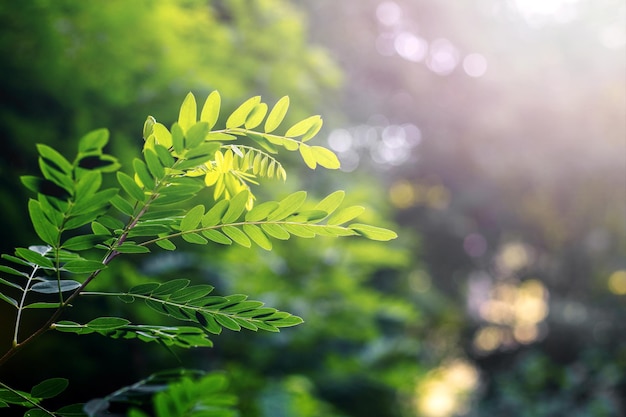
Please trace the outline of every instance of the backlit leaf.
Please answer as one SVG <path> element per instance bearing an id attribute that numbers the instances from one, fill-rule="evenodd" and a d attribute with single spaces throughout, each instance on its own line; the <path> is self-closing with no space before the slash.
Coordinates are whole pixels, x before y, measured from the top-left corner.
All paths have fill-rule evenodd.
<path id="1" fill-rule="evenodd" d="M 284 118 L 287 112 L 289 105 L 289 96 L 284 96 L 275 104 L 267 118 L 264 128 L 264 130 L 267 134 L 273 131 L 280 125 Z"/>
<path id="2" fill-rule="evenodd" d="M 178 124 L 185 133 L 197 122 L 197 106 L 195 98 L 192 93 L 188 93 L 185 98 L 181 106 L 179 113 Z"/>
<path id="3" fill-rule="evenodd" d="M 319 131 L 318 124 L 321 128 L 321 118 L 318 114 L 307 118 L 295 124 L 286 131 L 285 136 L 288 137 L 295 137 L 302 136 L 306 134 L 311 130 L 318 129 Z"/>
<path id="4" fill-rule="evenodd" d="M 39 154 L 49 162 L 53 163 L 56 168 L 67 174 L 71 172 L 73 167 L 71 163 L 57 151 L 49 146 L 42 144 L 37 144 L 36 146 Z"/>
<path id="5" fill-rule="evenodd" d="M 226 226 L 221 229 L 221 231 L 236 243 L 244 247 L 250 248 L 251 242 L 246 234 L 236 227 L 232 226 Z"/>
<path id="6" fill-rule="evenodd" d="M 60 232 L 58 228 L 48 221 L 46 217 L 39 201 L 30 199 L 28 203 L 28 208 L 31 220 L 36 233 L 47 244 L 55 246 L 57 245 Z"/>
<path id="7" fill-rule="evenodd" d="M 205 213 L 205 207 L 202 205 L 197 205 L 187 212 L 187 213 L 180 223 L 180 229 L 183 231 L 189 231 L 197 228 L 203 217 Z"/>
<path id="8" fill-rule="evenodd" d="M 349 227 L 360 235 L 372 240 L 381 241 L 388 241 L 397 238 L 397 234 L 390 230 L 364 224 L 351 224 Z"/>
<path id="9" fill-rule="evenodd" d="M 336 155 L 330 150 L 323 147 L 317 146 L 311 146 L 311 152 L 317 163 L 325 168 L 330 169 L 336 169 L 340 168 L 340 162 Z"/>
<path id="10" fill-rule="evenodd" d="M 314 156 L 311 150 L 311 147 L 305 144 L 301 144 L 299 148 L 300 153 L 306 165 L 311 169 L 315 169 L 317 164 Z"/>
<path id="11" fill-rule="evenodd" d="M 315 207 L 316 210 L 321 210 L 331 214 L 337 209 L 342 202 L 345 196 L 345 192 L 343 190 L 339 190 L 332 193 L 319 202 Z"/>
<path id="12" fill-rule="evenodd" d="M 266 202 L 260 204 L 256 206 L 246 214 L 245 219 L 248 222 L 254 222 L 259 221 L 264 219 L 280 205 L 276 202 L 270 201 Z"/>
<path id="13" fill-rule="evenodd" d="M 79 152 L 84 153 L 95 151 L 101 151 L 107 143 L 109 138 L 109 131 L 103 128 L 90 132 L 81 138 L 79 142 L 78 148 Z"/>
<path id="14" fill-rule="evenodd" d="M 245 124 L 246 129 L 253 129 L 261 124 L 267 113 L 268 108 L 267 104 L 263 103 L 258 103 L 252 110 L 246 119 Z"/>
<path id="15" fill-rule="evenodd" d="M 210 130 L 214 127 L 218 119 L 221 105 L 221 99 L 220 95 L 218 91 L 212 91 L 208 96 L 203 106 L 201 113 L 200 120 L 208 123 Z"/>
<path id="16" fill-rule="evenodd" d="M 243 230 L 250 238 L 253 241 L 261 248 L 270 251 L 272 248 L 272 244 L 260 227 L 256 225 L 244 224 L 243 226 Z"/>
<path id="17" fill-rule="evenodd" d="M 216 230 L 210 229 L 208 230 L 204 230 L 202 233 L 203 236 L 214 242 L 226 245 L 230 245 L 232 243 L 231 239 L 230 239 L 220 232 Z"/>
<path id="18" fill-rule="evenodd" d="M 292 214 L 299 209 L 304 202 L 306 198 L 307 194 L 305 191 L 298 191 L 292 194 L 291 194 L 279 202 L 278 208 L 270 214 L 267 218 L 268 220 L 273 221 L 281 220 L 287 217 Z"/>
<path id="19" fill-rule="evenodd" d="M 237 220 L 243 212 L 248 201 L 249 197 L 249 192 L 246 190 L 244 190 L 231 199 L 228 209 L 222 218 L 222 222 L 225 224 L 231 223 Z"/>
<path id="20" fill-rule="evenodd" d="M 256 96 L 247 100 L 236 109 L 228 118 L 226 122 L 226 128 L 230 129 L 237 128 L 243 125 L 251 112 L 258 103 L 260 103 L 261 98 L 260 96 Z"/>
<path id="21" fill-rule="evenodd" d="M 352 206 L 343 209 L 337 212 L 330 217 L 327 222 L 328 225 L 339 225 L 354 219 L 364 212 L 365 208 L 361 206 Z"/>

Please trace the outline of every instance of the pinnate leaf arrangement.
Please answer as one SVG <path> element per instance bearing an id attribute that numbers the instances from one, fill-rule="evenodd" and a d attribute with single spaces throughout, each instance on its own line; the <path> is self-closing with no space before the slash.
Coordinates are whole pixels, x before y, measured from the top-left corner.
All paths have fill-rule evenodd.
<path id="1" fill-rule="evenodd" d="M 306 191 L 297 191 L 278 201 L 257 202 L 251 188 L 262 178 L 285 180 L 287 173 L 277 158 L 279 150 L 298 152 L 308 168 L 339 169 L 339 162 L 333 151 L 309 143 L 323 125 L 319 115 L 306 118 L 277 134 L 289 108 L 289 97 L 283 97 L 270 109 L 258 96 L 248 99 L 226 118 L 225 127 L 216 130 L 222 99 L 217 91 L 209 94 L 199 114 L 195 96 L 189 92 L 182 104 L 177 121 L 169 129 L 149 116 L 144 124 L 142 157 L 132 160 L 132 169 L 123 170 L 117 159 L 104 151 L 110 136 L 106 129 L 92 131 L 79 140 L 77 154 L 72 161 L 45 144 L 38 144 L 40 176 L 22 176 L 22 184 L 36 195 L 28 201 L 29 216 L 40 243 L 2 256 L 0 267 L 0 300 L 14 308 L 12 344 L 0 359 L 0 366 L 46 332 L 92 333 L 115 339 L 134 338 L 172 348 L 211 347 L 210 335 L 218 335 L 224 329 L 278 332 L 280 328 L 301 324 L 303 319 L 240 295 L 216 295 L 209 284 L 193 284 L 187 279 L 143 283 L 132 288 L 108 292 L 89 291 L 89 285 L 120 255 L 176 250 L 180 243 L 257 246 L 270 252 L 273 241 L 320 236 L 359 236 L 382 242 L 396 238 L 395 232 L 355 221 L 364 210 L 361 206 L 341 207 L 345 193 L 339 190 L 316 202 L 308 202 Z M 25 407 L 25 416 L 104 416 L 112 402 L 129 397 L 144 382 L 152 387 L 151 407 L 158 416 L 232 416 L 235 399 L 225 392 L 225 380 L 221 374 L 180 371 L 159 374 L 107 397 L 48 411 L 44 400 L 57 396 L 69 385 L 65 378 L 46 379 L 26 392 L 0 382 L 0 408 Z M 175 319 L 181 325 L 139 324 L 122 317 L 100 317 L 81 323 L 61 319 L 64 311 L 71 306 L 78 306 L 85 297 L 112 297 L 122 303 L 144 303 L 169 321 Z M 33 309 L 44 309 L 50 312 L 48 322 L 30 334 L 21 335 L 23 316 Z M 207 188 L 212 194 L 211 204 L 199 204 L 189 209 L 189 201 Z M 115 175 L 119 187 L 104 188 L 104 175 Z M 135 417 L 146 415 L 136 407 L 128 412 Z"/>

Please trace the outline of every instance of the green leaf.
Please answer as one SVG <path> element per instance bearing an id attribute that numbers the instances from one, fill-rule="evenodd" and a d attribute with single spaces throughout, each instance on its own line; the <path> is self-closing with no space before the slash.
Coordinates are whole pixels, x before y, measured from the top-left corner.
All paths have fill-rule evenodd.
<path id="1" fill-rule="evenodd" d="M 209 242 L 199 234 L 197 233 L 186 233 L 182 235 L 183 240 L 184 240 L 190 243 L 203 245 Z"/>
<path id="2" fill-rule="evenodd" d="M 168 149 L 173 146 L 173 135 L 164 125 L 160 123 L 156 123 L 153 127 L 153 134 L 156 140 L 156 143 Z"/>
<path id="3" fill-rule="evenodd" d="M 170 168 L 174 165 L 176 161 L 168 149 L 168 148 L 167 148 L 161 145 L 157 144 L 153 147 L 158 156 L 161 163 L 164 167 Z"/>
<path id="4" fill-rule="evenodd" d="M 98 170 L 104 172 L 114 172 L 120 168 L 120 165 L 116 158 L 110 155 L 89 155 L 80 159 L 78 163 L 79 167 L 84 169 L 91 170 Z"/>
<path id="5" fill-rule="evenodd" d="M 134 242 L 130 241 L 125 241 L 122 245 L 115 247 L 115 250 L 120 253 L 130 253 L 128 254 L 137 253 L 149 253 L 150 249 L 145 246 L 143 246 L 139 245 Z"/>
<path id="6" fill-rule="evenodd" d="M 48 221 L 46 217 L 39 201 L 32 199 L 30 199 L 28 203 L 28 208 L 31 220 L 36 233 L 44 242 L 55 247 L 58 243 L 58 240 L 60 233 L 59 229 L 54 225 Z"/>
<path id="7" fill-rule="evenodd" d="M 245 122 L 245 128 L 249 129 L 253 129 L 261 124 L 264 118 L 267 113 L 268 108 L 267 104 L 263 103 L 258 103 L 252 110 L 248 116 Z"/>
<path id="8" fill-rule="evenodd" d="M 89 273 L 97 271 L 106 268 L 106 266 L 100 262 L 96 261 L 82 260 L 75 260 L 67 262 L 63 265 L 63 269 L 73 273 Z"/>
<path id="9" fill-rule="evenodd" d="M 24 306 L 24 308 L 29 309 L 56 309 L 62 306 L 61 305 L 61 304 L 57 302 L 36 302 Z"/>
<path id="10" fill-rule="evenodd" d="M 229 245 L 232 243 L 231 239 L 230 239 L 220 232 L 216 230 L 210 229 L 202 231 L 202 235 L 212 241 L 220 244 Z"/>
<path id="11" fill-rule="evenodd" d="M 239 193 L 234 197 L 230 200 L 230 204 L 227 210 L 222 219 L 222 223 L 227 224 L 232 223 L 238 219 L 245 209 L 246 204 L 249 199 L 249 191 L 245 190 Z"/>
<path id="12" fill-rule="evenodd" d="M 249 115 L 257 104 L 260 103 L 261 98 L 260 96 L 256 96 L 247 100 L 236 109 L 229 117 L 226 122 L 226 128 L 230 129 L 237 128 L 243 125 L 246 121 Z"/>
<path id="13" fill-rule="evenodd" d="M 233 226 L 226 226 L 222 228 L 222 232 L 226 235 L 236 243 L 244 247 L 248 248 L 251 246 L 251 242 L 247 235 L 239 229 Z"/>
<path id="14" fill-rule="evenodd" d="M 34 192 L 39 193 L 62 200 L 67 200 L 70 196 L 68 191 L 51 181 L 47 179 L 43 179 L 38 177 L 32 176 L 21 176 L 20 179 L 23 185 L 28 189 Z"/>
<path id="15" fill-rule="evenodd" d="M 208 123 L 210 130 L 214 127 L 218 119 L 221 105 L 221 99 L 220 95 L 218 91 L 212 91 L 208 96 L 203 106 L 201 113 L 200 120 Z"/>
<path id="16" fill-rule="evenodd" d="M 91 329 L 98 331 L 108 331 L 123 327 L 131 322 L 123 318 L 115 317 L 99 317 L 88 322 L 85 326 Z"/>
<path id="17" fill-rule="evenodd" d="M 63 248 L 68 250 L 77 251 L 92 249 L 95 245 L 102 242 L 108 238 L 108 235 L 80 235 L 68 239 L 60 246 Z"/>
<path id="18" fill-rule="evenodd" d="M 267 134 L 273 131 L 280 125 L 284 118 L 287 112 L 289 105 L 289 96 L 284 96 L 275 104 L 267 118 L 264 128 L 264 130 Z"/>
<path id="19" fill-rule="evenodd" d="M 11 297 L 7 296 L 0 292 L 0 300 L 2 300 L 12 305 L 17 308 L 18 306 L 18 302 L 14 299 Z"/>
<path id="20" fill-rule="evenodd" d="M 176 247 L 174 243 L 167 239 L 163 239 L 161 240 L 157 240 L 155 243 L 160 247 L 163 249 L 170 251 L 172 251 L 176 250 Z"/>
<path id="21" fill-rule="evenodd" d="M 287 240 L 290 238 L 290 234 L 280 225 L 274 224 L 261 224 L 261 228 L 270 236 L 277 239 L 282 240 Z"/>
<path id="22" fill-rule="evenodd" d="M 171 131 L 172 145 L 176 153 L 180 155 L 185 150 L 184 141 L 184 133 L 181 127 L 177 122 L 172 125 Z"/>
<path id="23" fill-rule="evenodd" d="M 285 136 L 288 137 L 296 137 L 306 135 L 311 131 L 317 129 L 318 131 L 321 126 L 321 117 L 318 115 L 307 118 L 295 124 L 286 131 Z"/>
<path id="24" fill-rule="evenodd" d="M 131 294 L 141 295 L 145 295 L 150 294 L 161 285 L 157 283 L 146 283 L 144 284 L 140 284 L 131 288 L 128 292 Z"/>
<path id="25" fill-rule="evenodd" d="M 328 214 L 332 214 L 340 205 L 342 203 L 345 196 L 345 192 L 343 190 L 339 190 L 332 193 L 326 197 L 316 205 L 314 209 L 324 211 L 328 213 Z"/>
<path id="26" fill-rule="evenodd" d="M 18 276 L 27 277 L 28 275 L 27 273 L 21 272 L 11 267 L 6 266 L 4 265 L 0 265 L 0 272 L 8 273 L 9 274 Z"/>
<path id="27" fill-rule="evenodd" d="M 124 173 L 125 172 L 118 171 L 116 175 L 118 182 L 128 195 L 137 200 L 143 202 L 145 198 L 145 194 L 133 179 L 129 175 Z M 112 200 L 112 203 L 115 207 L 115 204 Z M 131 213 L 132 215 L 132 208 Z"/>
<path id="28" fill-rule="evenodd" d="M 397 234 L 390 230 L 364 224 L 352 224 L 348 227 L 353 230 L 360 235 L 372 240 L 381 241 L 388 241 L 397 238 Z"/>
<path id="29" fill-rule="evenodd" d="M 19 285 L 15 283 L 8 281 L 3 278 L 0 277 L 0 284 L 3 284 L 7 286 L 21 290 L 23 290 L 23 288 Z"/>
<path id="30" fill-rule="evenodd" d="M 147 165 L 149 171 L 155 179 L 160 180 L 165 176 L 165 171 L 163 166 L 158 156 L 155 152 L 150 149 L 144 149 L 144 158 Z"/>
<path id="31" fill-rule="evenodd" d="M 154 125 L 157 123 L 155 118 L 154 117 L 149 115 L 145 120 L 142 133 L 143 133 L 142 138 L 143 136 L 144 141 L 152 134 L 154 129 Z"/>
<path id="32" fill-rule="evenodd" d="M 302 157 L 306 165 L 311 169 L 315 169 L 317 165 L 316 160 L 311 150 L 311 147 L 303 143 L 303 144 L 300 145 L 299 150 Z"/>
<path id="33" fill-rule="evenodd" d="M 66 389 L 69 384 L 68 380 L 64 378 L 50 378 L 34 386 L 31 390 L 31 394 L 33 397 L 43 399 L 52 398 L 58 395 Z"/>
<path id="34" fill-rule="evenodd" d="M 50 413 L 41 409 L 29 409 L 24 415 L 24 417 L 49 417 Z"/>
<path id="35" fill-rule="evenodd" d="M 255 206 L 255 207 L 246 214 L 245 218 L 246 222 L 256 222 L 265 219 L 272 212 L 277 208 L 279 204 L 273 201 L 268 201 Z"/>
<path id="36" fill-rule="evenodd" d="M 93 213 L 109 206 L 111 199 L 118 194 L 118 189 L 111 188 L 100 191 L 92 195 L 77 199 L 74 205 L 71 209 L 71 216 L 76 216 L 80 214 Z"/>
<path id="37" fill-rule="evenodd" d="M 221 325 L 226 328 L 233 331 L 240 331 L 241 327 L 236 321 L 231 318 L 227 316 L 221 315 L 214 315 L 215 320 Z"/>
<path id="38" fill-rule="evenodd" d="M 205 213 L 205 207 L 202 205 L 198 205 L 189 210 L 185 217 L 181 220 L 180 227 L 181 231 L 186 232 L 197 228 L 203 217 Z"/>
<path id="39" fill-rule="evenodd" d="M 298 191 L 294 193 L 289 195 L 279 202 L 278 208 L 267 217 L 267 220 L 272 221 L 282 220 L 292 214 L 301 207 L 305 200 L 307 195 L 306 191 Z"/>
<path id="40" fill-rule="evenodd" d="M 153 188 L 155 184 L 155 181 L 151 174 L 150 174 L 146 165 L 142 160 L 138 158 L 133 158 L 133 167 L 136 175 L 139 180 L 143 185 L 145 187 L 149 189 Z"/>
<path id="41" fill-rule="evenodd" d="M 53 294 L 61 292 L 65 292 L 74 290 L 80 287 L 82 283 L 72 280 L 51 280 L 35 283 L 30 289 L 35 292 L 46 294 Z"/>
<path id="42" fill-rule="evenodd" d="M 102 184 L 102 173 L 98 171 L 86 171 L 81 176 L 75 188 L 75 198 L 78 199 L 91 196 L 99 189 Z"/>
<path id="43" fill-rule="evenodd" d="M 243 226 L 243 230 L 250 238 L 253 241 L 260 247 L 268 251 L 272 250 L 272 244 L 260 227 L 256 225 L 244 224 Z"/>
<path id="44" fill-rule="evenodd" d="M 323 124 L 323 120 L 318 116 L 313 116 L 317 118 L 316 119 L 315 121 L 303 136 L 302 137 L 300 141 L 305 142 L 313 138 L 320 130 Z"/>
<path id="45" fill-rule="evenodd" d="M 193 300 L 200 299 L 209 294 L 214 290 L 214 286 L 203 284 L 182 288 L 173 292 L 168 299 L 169 300 L 181 303 L 186 303 Z"/>
<path id="46" fill-rule="evenodd" d="M 185 98 L 181 106 L 179 113 L 178 121 L 178 125 L 182 128 L 183 132 L 187 132 L 197 121 L 197 106 L 195 98 L 192 93 L 188 93 Z"/>
<path id="47" fill-rule="evenodd" d="M 339 225 L 347 222 L 357 217 L 365 211 L 365 208 L 361 206 L 352 206 L 343 209 L 337 212 L 330 217 L 327 222 L 328 225 Z"/>
<path id="48" fill-rule="evenodd" d="M 286 231 L 296 236 L 304 238 L 312 238 L 316 235 L 314 231 L 309 228 L 305 225 L 297 224 L 284 224 L 283 226 Z"/>
<path id="49" fill-rule="evenodd" d="M 17 248 L 15 251 L 16 255 L 31 263 L 39 266 L 45 268 L 53 269 L 54 266 L 51 260 L 43 256 L 39 253 L 29 249 L 21 248 Z"/>
<path id="50" fill-rule="evenodd" d="M 204 140 L 206 136 L 209 131 L 209 126 L 207 122 L 203 122 L 196 123 L 187 130 L 186 137 L 186 145 L 187 149 L 192 149 L 196 147 L 201 144 Z"/>
<path id="51" fill-rule="evenodd" d="M 73 167 L 71 163 L 57 151 L 49 146 L 42 144 L 37 144 L 36 146 L 39 154 L 49 162 L 53 163 L 55 167 L 64 173 L 68 174 L 72 171 Z"/>
<path id="52" fill-rule="evenodd" d="M 203 216 L 201 221 L 203 227 L 209 227 L 217 225 L 220 221 L 224 215 L 230 204 L 228 200 L 220 200 Z"/>
<path id="53" fill-rule="evenodd" d="M 128 216 L 132 216 L 134 212 L 134 209 L 132 205 L 122 197 L 119 195 L 115 195 L 110 201 L 111 204 L 118 210 L 122 213 Z"/>
<path id="54" fill-rule="evenodd" d="M 97 151 L 100 152 L 104 147 L 107 143 L 109 139 L 109 130 L 102 128 L 88 133 L 79 140 L 79 144 L 78 149 L 80 153 L 84 153 Z"/>
<path id="55" fill-rule="evenodd" d="M 336 169 L 340 168 L 340 162 L 336 155 L 330 150 L 323 147 L 317 146 L 311 146 L 311 152 L 317 163 L 325 168 L 330 169 Z"/>
<path id="56" fill-rule="evenodd" d="M 182 289 L 187 288 L 191 281 L 187 279 L 174 279 L 164 283 L 160 285 L 151 292 L 152 295 L 169 295 L 173 293 Z"/>

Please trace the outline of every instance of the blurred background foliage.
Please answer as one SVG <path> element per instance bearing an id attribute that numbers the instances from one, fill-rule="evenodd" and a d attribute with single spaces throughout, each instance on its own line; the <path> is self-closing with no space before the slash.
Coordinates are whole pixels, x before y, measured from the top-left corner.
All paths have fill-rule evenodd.
<path id="1" fill-rule="evenodd" d="M 71 157 L 77 137 L 94 128 L 109 127 L 113 137 L 110 151 L 127 163 L 139 152 L 143 120 L 149 114 L 170 125 L 183 97 L 190 90 L 200 97 L 218 88 L 226 100 L 224 114 L 250 96 L 260 94 L 271 104 L 284 94 L 291 96 L 294 120 L 319 112 L 326 121 L 319 140 L 336 151 L 343 163 L 341 172 L 309 172 L 298 163 L 291 164 L 287 184 L 268 184 L 257 197 L 275 199 L 302 187 L 318 198 L 336 189 L 346 189 L 351 203 L 367 205 L 367 221 L 396 229 L 401 238 L 387 245 L 350 239 L 277 242 L 272 252 L 221 247 L 127 258 L 94 283 L 123 289 L 148 280 L 187 277 L 215 285 L 221 294 L 241 292 L 304 317 L 306 324 L 277 334 L 227 333 L 215 338 L 215 349 L 179 353 L 179 359 L 161 349 L 130 342 L 110 342 L 97 337 L 47 336 L 0 371 L 3 378 L 25 388 L 47 377 L 70 377 L 70 402 L 101 396 L 165 367 L 185 366 L 228 370 L 244 416 L 431 417 L 503 415 L 512 416 L 619 416 L 626 412 L 626 343 L 624 322 L 626 282 L 626 6 L 618 0 L 483 0 L 470 2 L 414 0 L 289 1 L 285 0 L 149 0 L 123 1 L 25 0 L 0 4 L 0 130 L 4 147 L 0 157 L 0 199 L 3 254 L 36 241 L 25 215 L 27 197 L 17 178 L 36 169 L 35 143 L 48 143 Z M 120 314 L 139 322 L 143 313 L 110 300 L 78 304 L 74 315 Z M 10 334 L 2 319 L 1 334 Z M 12 313 L 2 305 L 2 317 Z"/>

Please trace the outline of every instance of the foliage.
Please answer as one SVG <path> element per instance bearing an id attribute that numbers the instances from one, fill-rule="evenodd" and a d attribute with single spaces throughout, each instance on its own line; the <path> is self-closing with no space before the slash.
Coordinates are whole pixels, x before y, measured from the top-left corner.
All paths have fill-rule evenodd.
<path id="1" fill-rule="evenodd" d="M 176 251 L 176 240 L 201 245 L 212 242 L 249 248 L 253 243 L 267 251 L 272 250 L 272 239 L 360 236 L 377 241 L 393 240 L 397 235 L 389 230 L 354 221 L 365 209 L 359 206 L 340 207 L 344 197 L 344 191 L 336 191 L 315 204 L 308 202 L 306 191 L 296 191 L 277 201 L 257 202 L 250 186 L 263 177 L 286 179 L 287 172 L 275 157 L 279 150 L 298 151 L 308 168 L 339 168 L 339 163 L 332 151 L 306 143 L 321 129 L 322 119 L 314 115 L 298 122 L 281 133 L 276 133 L 289 108 L 289 98 L 283 97 L 270 110 L 258 95 L 246 101 L 227 117 L 224 129 L 214 129 L 220 114 L 221 97 L 216 91 L 208 95 L 198 118 L 195 96 L 188 94 L 180 108 L 178 121 L 169 129 L 149 116 L 144 125 L 143 157 L 132 160 L 133 171 L 129 174 L 123 172 L 117 158 L 104 152 L 110 135 L 102 128 L 80 138 L 77 156 L 70 161 L 50 146 L 38 144 L 39 162 L 42 177 L 24 176 L 21 182 L 37 196 L 29 200 L 28 210 L 35 232 L 44 244 L 30 246 L 2 256 L 6 263 L 0 267 L 3 276 L 0 281 L 7 289 L 0 298 L 16 309 L 12 347 L 0 359 L 2 365 L 25 346 L 50 330 L 81 335 L 93 333 L 116 339 L 137 339 L 144 342 L 155 342 L 167 348 L 213 346 L 208 334 L 219 334 L 223 329 L 279 332 L 280 328 L 301 324 L 301 317 L 269 307 L 242 294 L 215 296 L 211 285 L 193 283 L 180 277 L 163 282 L 145 282 L 126 290 L 88 291 L 87 287 L 120 255 L 144 254 L 154 250 Z M 183 415 L 186 411 L 202 409 L 203 415 L 228 416 L 230 411 L 218 407 L 231 404 L 218 395 L 207 404 L 201 392 L 221 391 L 223 381 L 209 375 L 196 381 L 183 377 L 156 396 L 154 402 L 157 415 Z M 85 297 L 113 297 L 126 305 L 140 300 L 169 320 L 190 325 L 135 324 L 123 317 L 107 316 L 97 317 L 83 323 L 60 319 L 62 314 Z M 32 408 L 24 415 L 70 415 L 71 411 L 49 411 L 40 404 L 41 399 L 57 396 L 67 385 L 67 379 L 47 379 L 27 393 L 2 385 L 2 405 L 17 404 Z M 45 323 L 25 337 L 20 335 L 24 316 L 32 309 L 50 311 Z M 205 188 L 213 188 L 214 203 L 207 208 L 201 203 L 188 210 L 186 204 L 201 195 Z M 83 410 L 89 415 L 97 415 L 101 408 L 89 402 Z M 115 173 L 117 187 L 108 187 L 104 176 Z M 237 141 L 245 139 L 258 146 L 240 145 Z"/>

